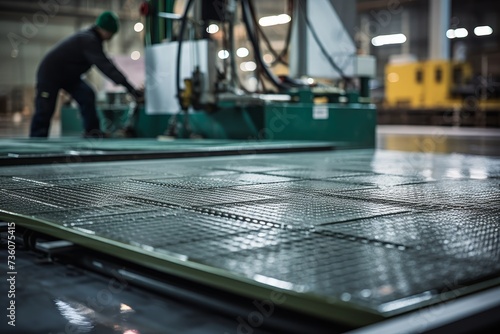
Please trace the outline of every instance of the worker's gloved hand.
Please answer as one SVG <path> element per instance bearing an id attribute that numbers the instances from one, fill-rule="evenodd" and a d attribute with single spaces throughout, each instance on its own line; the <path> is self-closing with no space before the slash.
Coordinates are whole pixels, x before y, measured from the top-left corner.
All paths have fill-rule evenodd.
<path id="1" fill-rule="evenodd" d="M 134 98 L 137 103 L 140 103 L 144 102 L 144 90 L 142 89 L 134 89 L 130 91 L 130 93 Z"/>

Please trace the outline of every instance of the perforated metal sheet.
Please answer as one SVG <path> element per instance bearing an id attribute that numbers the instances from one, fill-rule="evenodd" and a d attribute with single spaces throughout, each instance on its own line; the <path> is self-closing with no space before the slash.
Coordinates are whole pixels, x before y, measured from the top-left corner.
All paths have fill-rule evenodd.
<path id="1" fill-rule="evenodd" d="M 351 309 L 353 317 L 369 314 L 393 315 L 426 303 L 444 301 L 442 291 L 453 291 L 452 298 L 468 292 L 472 285 L 500 276 L 500 160 L 487 158 L 363 151 L 287 154 L 267 156 L 144 161 L 25 167 L 0 167 L 0 215 L 22 215 L 52 223 L 43 232 L 60 227 L 66 233 L 77 232 L 91 239 L 106 240 L 171 261 L 179 258 L 188 266 L 192 263 L 205 265 L 220 276 L 266 286 L 270 289 L 292 292 L 304 300 L 324 303 L 304 310 L 342 321 L 331 306 Z M 326 316 L 321 309 L 333 310 Z"/>

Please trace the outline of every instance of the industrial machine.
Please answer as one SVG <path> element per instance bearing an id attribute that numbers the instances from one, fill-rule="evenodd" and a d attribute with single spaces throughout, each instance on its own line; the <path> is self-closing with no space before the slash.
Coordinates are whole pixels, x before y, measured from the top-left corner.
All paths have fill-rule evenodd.
<path id="1" fill-rule="evenodd" d="M 353 40 L 344 27 L 330 0 L 317 2 L 287 1 L 288 14 L 283 14 L 291 20 L 284 38 L 285 46 L 281 52 L 275 51 L 257 17 L 257 9 L 253 1 L 234 1 L 198 2 L 193 0 L 186 3 L 183 15 L 173 14 L 174 1 L 149 1 L 144 3 L 141 9 L 146 21 L 146 106 L 140 110 L 136 125 L 136 135 L 143 137 L 167 136 L 185 138 L 281 140 L 322 140 L 348 143 L 355 147 L 374 147 L 375 139 L 376 111 L 369 98 L 368 81 L 375 75 L 374 57 L 357 55 Z M 237 64 L 236 35 L 247 35 L 248 58 L 254 59 Z M 282 73 L 273 73 L 272 65 L 280 63 L 287 64 Z M 217 27 L 218 34 L 207 33 L 211 27 Z M 275 59 L 267 63 L 264 55 Z M 247 82 L 254 82 L 253 88 L 249 88 Z M 306 31 L 303 37 L 298 31 Z"/>
<path id="2" fill-rule="evenodd" d="M 442 121 L 450 118 L 450 124 L 459 125 L 483 125 L 490 124 L 494 126 L 500 124 L 497 120 L 500 109 L 500 91 L 497 84 L 490 78 L 476 74 L 469 63 L 443 60 L 429 60 L 427 61 L 418 61 L 389 63 L 385 69 L 385 99 L 383 105 L 384 109 L 416 113 L 420 112 L 423 116 L 432 112 L 440 113 L 449 112 L 449 117 L 438 117 Z M 426 119 L 426 124 L 436 124 L 432 118 Z"/>

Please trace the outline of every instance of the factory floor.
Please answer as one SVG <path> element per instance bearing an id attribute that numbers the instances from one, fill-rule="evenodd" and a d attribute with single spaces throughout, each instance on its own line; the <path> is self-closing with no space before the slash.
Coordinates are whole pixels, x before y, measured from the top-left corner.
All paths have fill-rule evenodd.
<path id="1" fill-rule="evenodd" d="M 496 128 L 476 128 L 454 127 L 420 126 L 384 125 L 377 126 L 377 149 L 427 153 L 454 153 L 493 156 L 500 156 L 500 129 Z M 0 138 L 18 138 L 27 137 L 29 133 L 30 118 L 17 113 L 13 115 L 0 115 Z M 60 125 L 60 120 L 56 118 L 52 121 L 52 126 L 50 130 L 50 138 L 57 138 L 61 136 Z"/>

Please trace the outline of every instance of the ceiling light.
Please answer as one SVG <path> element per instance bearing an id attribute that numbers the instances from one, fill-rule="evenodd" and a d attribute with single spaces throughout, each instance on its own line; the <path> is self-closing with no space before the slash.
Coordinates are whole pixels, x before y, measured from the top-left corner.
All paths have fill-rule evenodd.
<path id="1" fill-rule="evenodd" d="M 141 32 L 144 28 L 144 26 L 141 22 L 137 22 L 134 26 L 134 30 L 137 32 Z"/>
<path id="2" fill-rule="evenodd" d="M 454 33 L 455 33 L 456 38 L 463 38 L 468 36 L 468 32 L 467 29 L 463 28 L 457 28 L 459 29 L 455 29 Z"/>
<path id="3" fill-rule="evenodd" d="M 447 29 L 446 36 L 447 38 L 452 39 L 456 38 L 455 31 L 454 29 L 449 29 L 448 31 Z"/>
<path id="4" fill-rule="evenodd" d="M 212 34 L 218 33 L 219 29 L 218 25 L 214 24 L 210 24 L 206 29 L 207 33 Z"/>
<path id="5" fill-rule="evenodd" d="M 477 36 L 485 36 L 490 35 L 493 33 L 493 29 L 489 26 L 479 26 L 474 29 L 474 34 Z"/>
<path id="6" fill-rule="evenodd" d="M 263 17 L 259 20 L 259 24 L 264 27 L 269 26 L 284 24 L 285 24 L 291 21 L 291 17 L 289 15 L 285 14 L 280 14 L 282 15 L 279 15 Z"/>
<path id="7" fill-rule="evenodd" d="M 238 49 L 237 49 L 236 53 L 238 57 L 239 57 L 243 58 L 248 56 L 249 54 L 249 50 L 247 48 L 243 47 L 242 47 Z"/>
<path id="8" fill-rule="evenodd" d="M 244 62 L 240 64 L 240 69 L 245 72 L 248 72 L 255 71 L 257 67 L 256 63 L 252 61 L 248 61 L 250 62 Z"/>
<path id="9" fill-rule="evenodd" d="M 405 43 L 407 39 L 405 35 L 403 34 L 392 34 L 390 35 L 383 35 L 377 36 L 372 39 L 372 44 L 375 46 L 379 46 L 395 44 L 400 44 Z"/>
<path id="10" fill-rule="evenodd" d="M 136 60 L 140 59 L 141 55 L 139 51 L 133 51 L 131 54 L 131 58 L 132 60 Z"/>
<path id="11" fill-rule="evenodd" d="M 271 64 L 274 60 L 274 59 L 273 55 L 269 54 L 265 54 L 263 57 L 264 62 L 268 63 L 266 64 Z"/>
<path id="12" fill-rule="evenodd" d="M 218 53 L 218 57 L 221 59 L 227 59 L 229 56 L 229 52 L 226 50 L 220 50 Z"/>

